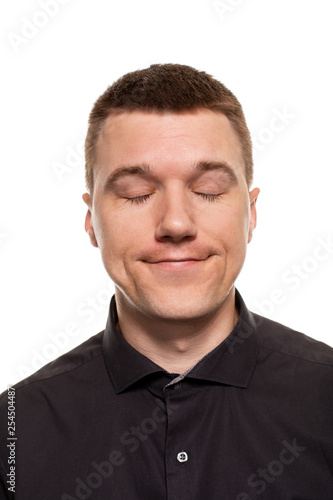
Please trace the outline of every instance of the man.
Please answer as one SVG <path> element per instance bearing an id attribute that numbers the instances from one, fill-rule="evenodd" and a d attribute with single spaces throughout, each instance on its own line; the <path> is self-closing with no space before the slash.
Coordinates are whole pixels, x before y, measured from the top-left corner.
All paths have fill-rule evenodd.
<path id="1" fill-rule="evenodd" d="M 85 224 L 91 243 L 100 249 L 105 268 L 116 285 L 105 330 L 37 372 L 2 396 L 3 413 L 7 416 L 7 399 L 16 397 L 16 440 L 9 438 L 6 426 L 1 435 L 2 498 L 13 498 L 10 479 L 14 480 L 17 500 L 56 499 L 126 499 L 135 500 L 230 499 L 333 500 L 333 350 L 326 345 L 248 311 L 235 285 L 256 223 L 257 188 L 251 189 L 252 175 L 251 141 L 241 106 L 231 92 L 207 74 L 183 65 L 158 65 L 123 76 L 97 100 L 91 113 L 86 144 L 86 177 L 88 192 L 82 196 L 88 208 Z M 15 457 L 14 470 L 8 462 L 13 450 Z"/>

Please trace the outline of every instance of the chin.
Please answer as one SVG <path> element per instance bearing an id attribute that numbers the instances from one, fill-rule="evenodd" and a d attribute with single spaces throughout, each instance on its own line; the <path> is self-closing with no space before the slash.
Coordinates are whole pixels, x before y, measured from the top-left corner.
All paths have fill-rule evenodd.
<path id="1" fill-rule="evenodd" d="M 161 320 L 170 321 L 180 321 L 187 322 L 201 319 L 216 311 L 223 301 L 209 300 L 204 300 L 203 296 L 197 297 L 190 297 L 187 301 L 183 297 L 175 296 L 177 297 L 160 298 L 160 301 L 156 296 L 149 300 L 149 298 L 145 296 L 145 306 L 144 308 L 147 315 Z"/>

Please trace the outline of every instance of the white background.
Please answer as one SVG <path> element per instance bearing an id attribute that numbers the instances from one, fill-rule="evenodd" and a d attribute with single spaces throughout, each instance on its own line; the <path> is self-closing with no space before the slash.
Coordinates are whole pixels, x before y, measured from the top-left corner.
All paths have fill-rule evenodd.
<path id="1" fill-rule="evenodd" d="M 104 328 L 113 287 L 102 265 L 98 250 L 91 246 L 84 231 L 85 206 L 80 196 L 85 191 L 82 146 L 88 115 L 95 99 L 116 79 L 126 72 L 145 67 L 151 64 L 168 62 L 188 64 L 212 74 L 233 91 L 242 103 L 251 133 L 256 142 L 255 185 L 262 189 L 258 202 L 258 225 L 237 285 L 249 308 L 333 346 L 332 305 L 333 248 L 325 249 L 320 242 L 333 241 L 332 160 L 333 71 L 332 67 L 332 9 L 330 0 L 227 0 L 216 6 L 212 0 L 129 0 L 125 1 L 85 0 L 49 0 L 49 14 L 41 7 L 43 0 L 17 0 L 1 4 L 1 189 L 0 234 L 1 312 L 0 391 Z M 271 121 L 277 113 L 285 113 L 284 123 Z M 272 123 L 279 124 L 279 131 L 268 131 Z M 295 278 L 296 265 L 301 277 Z"/>

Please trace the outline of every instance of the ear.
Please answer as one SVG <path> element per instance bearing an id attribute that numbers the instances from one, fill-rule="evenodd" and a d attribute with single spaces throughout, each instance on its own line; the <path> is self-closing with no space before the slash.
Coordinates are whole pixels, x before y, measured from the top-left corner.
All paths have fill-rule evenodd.
<path id="1" fill-rule="evenodd" d="M 83 201 L 85 202 L 88 207 L 88 209 L 85 220 L 85 230 L 88 234 L 90 239 L 91 244 L 95 247 L 98 247 L 98 244 L 95 235 L 94 229 L 92 223 L 92 212 L 91 214 L 92 206 L 92 202 L 90 194 L 86 193 L 85 192 L 82 196 Z"/>
<path id="2" fill-rule="evenodd" d="M 250 203 L 250 220 L 248 236 L 248 244 L 252 240 L 253 232 L 255 228 L 257 223 L 257 219 L 256 202 L 260 191 L 259 188 L 255 188 L 249 193 Z"/>

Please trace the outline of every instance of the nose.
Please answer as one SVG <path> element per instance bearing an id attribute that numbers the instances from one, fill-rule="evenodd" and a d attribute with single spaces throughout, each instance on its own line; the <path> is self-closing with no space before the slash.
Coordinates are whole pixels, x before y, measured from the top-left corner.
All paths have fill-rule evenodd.
<path id="1" fill-rule="evenodd" d="M 184 192 L 177 192 L 174 190 L 163 194 L 158 207 L 157 222 L 155 233 L 156 239 L 161 241 L 165 240 L 175 242 L 179 242 L 185 239 L 193 239 L 197 234 L 197 228 L 193 219 L 193 211 L 191 210 L 190 201 Z"/>

